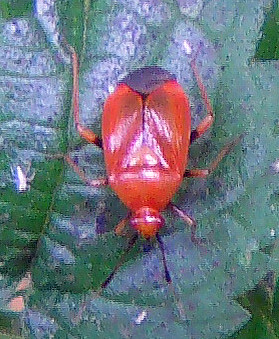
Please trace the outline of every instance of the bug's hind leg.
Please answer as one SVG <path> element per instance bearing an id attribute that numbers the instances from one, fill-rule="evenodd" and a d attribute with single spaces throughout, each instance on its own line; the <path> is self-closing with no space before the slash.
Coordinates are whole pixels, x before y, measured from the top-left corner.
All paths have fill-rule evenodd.
<path id="1" fill-rule="evenodd" d="M 68 46 L 72 54 L 72 58 L 73 78 L 73 95 L 72 102 L 73 100 L 74 117 L 75 125 L 77 130 L 81 137 L 88 141 L 90 143 L 92 143 L 101 148 L 102 148 L 102 140 L 92 131 L 88 128 L 84 126 L 80 123 L 79 114 L 79 70 L 78 59 L 77 54 L 72 46 Z"/>
<path id="2" fill-rule="evenodd" d="M 196 53 L 191 62 L 191 67 L 193 71 L 195 77 L 205 106 L 207 111 L 207 115 L 206 116 L 200 123 L 191 133 L 190 139 L 190 143 L 191 143 L 202 136 L 211 126 L 214 120 L 214 115 L 212 106 L 205 87 L 203 83 L 197 67 L 196 64 L 196 59 L 200 49 L 199 47 Z"/>

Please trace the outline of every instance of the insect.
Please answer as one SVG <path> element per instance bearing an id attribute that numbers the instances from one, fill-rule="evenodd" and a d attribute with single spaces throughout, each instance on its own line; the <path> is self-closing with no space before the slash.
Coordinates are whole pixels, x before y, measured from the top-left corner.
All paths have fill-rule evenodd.
<path id="1" fill-rule="evenodd" d="M 207 169 L 187 169 L 188 151 L 190 144 L 203 135 L 212 124 L 214 119 L 212 107 L 196 66 L 196 56 L 192 58 L 191 66 L 202 96 L 208 114 L 195 129 L 191 131 L 191 120 L 189 100 L 181 85 L 177 82 L 175 76 L 160 67 L 154 66 L 142 68 L 134 71 L 120 81 L 113 94 L 108 97 L 105 103 L 102 120 L 102 140 L 87 127 L 82 125 L 79 118 L 79 107 L 78 60 L 76 52 L 71 47 L 73 66 L 73 96 L 74 118 L 76 128 L 81 137 L 103 149 L 106 167 L 107 177 L 89 181 L 71 158 L 67 155 L 67 161 L 87 184 L 96 187 L 109 184 L 130 211 L 126 218 L 117 225 L 115 230 L 117 234 L 121 234 L 127 222 L 135 231 L 135 235 L 131 238 L 125 251 L 119 262 L 106 280 L 102 283 L 101 288 L 105 288 L 109 283 L 120 266 L 125 255 L 134 245 L 139 235 L 147 239 L 156 237 L 163 256 L 163 261 L 166 281 L 171 284 L 171 278 L 167 267 L 162 240 L 158 232 L 164 225 L 164 220 L 160 212 L 168 207 L 191 226 L 192 232 L 192 241 L 197 242 L 195 234 L 196 221 L 172 203 L 171 199 L 180 186 L 184 178 L 191 177 L 206 178 L 217 166 L 220 161 L 232 148 L 239 140 L 235 140 L 223 148 L 217 157 Z"/>
<path id="2" fill-rule="evenodd" d="M 147 317 L 147 312 L 148 311 L 144 310 L 143 311 L 139 313 L 137 317 L 134 319 L 134 323 L 137 325 L 140 325 Z"/>
<path id="3" fill-rule="evenodd" d="M 17 165 L 15 169 L 12 167 L 10 167 L 12 175 L 13 176 L 16 187 L 16 190 L 20 193 L 22 193 L 28 191 L 30 188 L 30 184 L 33 180 L 35 176 L 35 172 L 31 175 L 29 176 L 31 165 L 31 163 L 29 163 L 27 169 L 25 170 L 23 170 L 21 166 Z"/>

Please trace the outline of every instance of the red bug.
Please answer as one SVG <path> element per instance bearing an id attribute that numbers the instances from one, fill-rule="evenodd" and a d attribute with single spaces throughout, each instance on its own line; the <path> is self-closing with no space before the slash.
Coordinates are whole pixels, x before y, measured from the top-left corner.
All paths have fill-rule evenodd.
<path id="1" fill-rule="evenodd" d="M 81 124 L 79 118 L 78 61 L 75 51 L 71 47 L 73 62 L 73 100 L 75 125 L 80 135 L 89 142 L 103 148 L 107 174 L 107 178 L 103 178 L 91 181 L 87 180 L 74 162 L 67 156 L 67 160 L 81 177 L 91 186 L 110 185 L 122 201 L 131 211 L 128 216 L 117 225 L 116 233 L 120 234 L 126 223 L 130 222 L 131 227 L 136 231 L 134 236 L 130 241 L 125 253 L 129 251 L 134 244 L 139 234 L 147 239 L 156 236 L 163 255 L 165 274 L 167 282 L 171 282 L 165 259 L 163 244 L 158 234 L 159 229 L 165 224 L 160 212 L 169 207 L 188 223 L 192 226 L 192 240 L 196 242 L 195 233 L 196 224 L 193 219 L 169 201 L 178 189 L 185 177 L 198 177 L 205 178 L 214 170 L 220 161 L 230 150 L 238 140 L 233 141 L 224 148 L 210 166 L 206 169 L 187 170 L 188 150 L 191 143 L 202 135 L 213 123 L 213 111 L 204 86 L 199 75 L 195 62 L 196 56 L 192 60 L 191 65 L 205 105 L 208 113 L 195 130 L 191 131 L 191 120 L 189 100 L 183 89 L 174 76 L 164 69 L 155 66 L 142 68 L 131 73 L 122 80 L 105 102 L 102 123 L 102 140 L 88 128 Z M 101 286 L 106 287 L 121 264 L 121 261 Z"/>

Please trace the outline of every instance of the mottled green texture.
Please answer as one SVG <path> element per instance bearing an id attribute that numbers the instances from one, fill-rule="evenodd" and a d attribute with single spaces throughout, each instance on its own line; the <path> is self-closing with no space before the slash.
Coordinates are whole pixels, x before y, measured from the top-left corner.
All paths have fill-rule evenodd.
<path id="1" fill-rule="evenodd" d="M 32 272 L 33 285 L 26 299 L 26 311 L 18 316 L 24 318 L 23 335 L 39 338 L 53 336 L 57 338 L 79 337 L 122 338 L 167 338 L 171 334 L 175 337 L 216 338 L 234 333 L 250 318 L 250 314 L 237 301 L 237 296 L 254 287 L 269 270 L 278 270 L 279 251 L 275 238 L 278 233 L 278 175 L 270 168 L 278 157 L 278 62 L 258 63 L 253 61 L 264 17 L 264 8 L 272 2 L 262 0 L 238 1 L 220 0 L 194 4 L 191 16 L 182 1 L 94 1 L 90 6 L 76 0 L 70 10 L 67 6 L 71 3 L 60 0 L 57 11 L 52 9 L 55 24 L 44 14 L 37 23 L 33 16 L 11 21 L 1 20 L 0 42 L 1 106 L 0 135 L 1 139 L 0 170 L 1 195 L 0 206 L 0 253 L 3 278 L 0 299 L 3 318 L 7 323 L 11 313 L 7 309 L 8 302 L 15 294 L 16 284 L 28 270 Z M 179 307 L 164 279 L 161 255 L 155 244 L 150 251 L 143 251 L 147 244 L 141 239 L 102 297 L 93 298 L 92 291 L 97 289 L 118 261 L 127 242 L 126 238 L 116 237 L 111 230 L 128 211 L 109 188 L 91 188 L 85 185 L 61 159 L 51 159 L 44 156 L 69 151 L 90 179 L 106 174 L 102 152 L 95 147 L 82 142 L 73 126 L 70 105 L 71 84 L 67 53 L 59 43 L 59 36 L 67 36 L 68 42 L 76 47 L 81 57 L 80 94 L 81 121 L 99 134 L 102 108 L 106 98 L 118 81 L 132 69 L 146 65 L 158 64 L 174 73 L 189 95 L 192 105 L 192 119 L 194 126 L 205 114 L 198 90 L 189 65 L 192 56 L 186 53 L 185 40 L 195 52 L 200 47 L 197 64 L 214 106 L 216 117 L 212 131 L 191 147 L 189 167 L 206 167 L 228 141 L 244 132 L 243 140 L 221 164 L 208 181 L 189 179 L 175 196 L 175 202 L 195 217 L 198 223 L 198 235 L 206 239 L 206 245 L 200 248 L 191 243 L 189 229 L 182 221 L 165 212 L 166 226 L 162 231 L 168 265 L 179 301 L 185 312 L 184 317 L 179 314 Z M 10 166 L 26 166 L 29 160 L 36 172 L 29 192 L 17 193 L 10 172 Z M 139 325 L 134 321 L 144 309 L 148 317 Z M 84 298 L 86 307 L 83 313 L 78 317 Z"/>

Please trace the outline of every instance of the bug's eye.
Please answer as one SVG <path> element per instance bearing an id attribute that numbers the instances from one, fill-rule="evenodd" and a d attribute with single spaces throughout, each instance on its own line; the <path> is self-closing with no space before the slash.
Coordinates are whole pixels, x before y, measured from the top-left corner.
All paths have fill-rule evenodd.
<path id="1" fill-rule="evenodd" d="M 165 223 L 163 218 L 157 210 L 147 207 L 143 207 L 134 213 L 130 221 L 133 228 L 137 230 L 144 238 L 149 238 L 155 236 L 159 229 L 164 226 L 164 222 Z"/>

